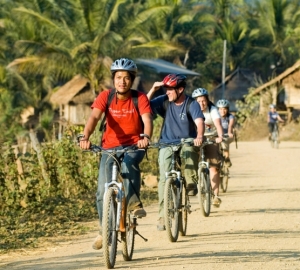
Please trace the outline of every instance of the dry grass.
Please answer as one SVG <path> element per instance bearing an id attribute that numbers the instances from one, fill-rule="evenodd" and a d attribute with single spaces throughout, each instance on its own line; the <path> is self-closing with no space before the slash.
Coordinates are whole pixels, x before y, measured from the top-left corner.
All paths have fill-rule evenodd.
<path id="1" fill-rule="evenodd" d="M 245 123 L 244 123 L 243 127 L 238 129 L 238 140 L 243 141 L 255 141 L 267 139 L 268 135 L 268 128 L 267 124 L 266 117 L 262 116 L 258 116 L 251 119 L 246 119 Z M 282 125 L 280 123 L 280 135 L 281 141 L 300 141 L 300 130 L 299 117 L 290 123 Z"/>

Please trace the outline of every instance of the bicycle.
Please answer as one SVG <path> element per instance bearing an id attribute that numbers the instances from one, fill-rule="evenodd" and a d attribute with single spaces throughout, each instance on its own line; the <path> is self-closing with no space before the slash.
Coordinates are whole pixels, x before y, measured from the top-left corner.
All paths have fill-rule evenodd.
<path id="1" fill-rule="evenodd" d="M 210 215 L 211 201 L 212 197 L 214 197 L 214 194 L 211 187 L 210 179 L 209 162 L 207 162 L 205 158 L 204 147 L 207 145 L 215 143 L 213 142 L 215 141 L 211 141 L 209 137 L 206 137 L 206 140 L 201 144 L 200 149 L 200 158 L 198 166 L 198 182 L 197 186 L 198 190 L 198 198 L 201 210 L 202 213 L 204 217 L 208 217 Z"/>
<path id="2" fill-rule="evenodd" d="M 124 155 L 126 153 L 137 151 L 145 151 L 145 149 L 140 149 L 135 145 L 129 146 L 122 149 L 110 149 L 108 150 L 96 145 L 92 145 L 88 151 L 96 153 L 104 153 L 110 156 L 113 160 L 112 173 L 110 183 L 108 178 L 105 184 L 105 188 L 103 204 L 103 222 L 102 220 L 103 252 L 104 264 L 109 269 L 115 268 L 114 267 L 116 260 L 118 242 L 122 243 L 122 253 L 124 261 L 131 261 L 133 256 L 135 240 L 135 235 L 139 236 L 145 241 L 149 241 L 141 235 L 137 230 L 137 217 L 127 210 L 127 205 L 125 195 L 125 191 L 121 174 L 121 166 Z M 83 136 L 79 135 L 77 138 L 78 141 Z M 119 233 L 121 236 L 121 241 L 118 238 Z"/>
<path id="3" fill-rule="evenodd" d="M 279 131 L 278 124 L 276 121 L 274 124 L 273 130 L 271 134 L 271 144 L 272 148 L 274 148 L 278 149 L 279 145 Z"/>
<path id="4" fill-rule="evenodd" d="M 168 172 L 166 172 L 166 179 L 164 193 L 164 205 L 165 225 L 168 238 L 171 242 L 176 242 L 180 233 L 181 236 L 185 236 L 187 231 L 188 214 L 192 213 L 191 212 L 190 207 L 191 207 L 189 199 L 186 188 L 186 182 L 185 178 L 181 175 L 181 167 L 180 150 L 183 145 L 186 144 L 192 145 L 191 139 L 181 139 L 180 143 L 156 143 L 150 144 L 149 148 L 157 148 L 168 147 L 172 150 L 171 163 L 171 170 Z"/>
<path id="5" fill-rule="evenodd" d="M 221 188 L 224 193 L 226 193 L 228 187 L 229 173 L 229 167 L 225 161 L 225 158 L 223 154 L 223 149 L 221 144 L 220 143 L 220 148 L 221 160 L 220 169 L 219 173 L 220 179 Z M 228 138 L 227 136 L 225 137 L 224 135 L 223 140 Z"/>

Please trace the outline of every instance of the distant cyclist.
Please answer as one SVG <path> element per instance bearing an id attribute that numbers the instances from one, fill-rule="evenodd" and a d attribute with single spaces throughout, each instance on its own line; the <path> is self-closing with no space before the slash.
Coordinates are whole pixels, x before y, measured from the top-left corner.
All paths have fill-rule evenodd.
<path id="1" fill-rule="evenodd" d="M 271 140 L 271 135 L 274 129 L 274 128 L 278 121 L 280 122 L 284 122 L 284 121 L 280 116 L 276 110 L 276 106 L 273 104 L 272 103 L 269 107 L 268 118 L 268 124 L 269 134 L 268 139 Z"/>
<path id="2" fill-rule="evenodd" d="M 200 106 L 205 118 L 205 136 L 211 136 L 215 137 L 216 143 L 206 146 L 204 150 L 206 159 L 209 161 L 210 167 L 210 175 L 211 185 L 215 196 L 213 202 L 214 207 L 219 207 L 221 203 L 221 200 L 219 196 L 219 188 L 220 180 L 219 171 L 221 159 L 220 155 L 219 146 L 218 144 L 222 142 L 223 138 L 223 131 L 221 123 L 221 118 L 218 109 L 214 105 L 209 99 L 207 90 L 203 88 L 197 88 L 192 92 L 192 97 L 196 99 Z"/>
<path id="3" fill-rule="evenodd" d="M 233 142 L 234 138 L 234 131 L 235 119 L 234 115 L 231 114 L 229 109 L 230 105 L 229 101 L 225 99 L 222 99 L 217 101 L 216 106 L 218 107 L 221 118 L 221 122 L 223 130 L 223 134 L 228 136 L 228 138 L 221 143 L 223 151 L 223 157 L 224 155 L 226 165 L 230 167 L 232 165 L 230 160 L 229 153 L 229 144 Z"/>

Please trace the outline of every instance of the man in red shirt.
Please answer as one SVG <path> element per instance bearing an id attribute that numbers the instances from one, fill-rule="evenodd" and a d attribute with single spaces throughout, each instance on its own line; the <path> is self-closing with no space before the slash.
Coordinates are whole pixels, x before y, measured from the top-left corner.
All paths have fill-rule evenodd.
<path id="1" fill-rule="evenodd" d="M 131 59 L 122 58 L 117 60 L 111 65 L 112 78 L 115 89 L 115 93 L 108 109 L 107 106 L 110 91 L 104 91 L 100 93 L 92 105 L 92 111 L 84 129 L 84 138 L 81 139 L 80 146 L 83 149 L 89 149 L 90 145 L 89 139 L 102 115 L 104 112 L 106 117 L 106 126 L 102 140 L 102 147 L 106 149 L 116 148 L 120 148 L 135 144 L 140 148 L 147 148 L 152 133 L 153 126 L 152 113 L 149 101 L 146 95 L 139 91 L 137 95 L 138 111 L 135 107 L 132 96 L 132 85 L 137 73 L 137 66 Z M 130 153 L 126 153 L 123 160 L 122 172 L 129 211 L 133 211 L 134 215 L 140 218 L 147 216 L 139 197 L 140 193 L 141 178 L 139 165 L 145 154 L 143 150 Z M 100 223 L 100 233 L 96 238 L 93 245 L 94 249 L 102 249 L 102 237 L 101 233 L 103 205 L 104 187 L 106 180 L 105 175 L 111 175 L 111 168 L 110 164 L 114 161 L 106 155 L 102 153 L 99 170 L 98 181 L 98 186 L 96 196 L 96 201 Z M 146 136 L 141 138 L 139 134 L 146 134 Z"/>

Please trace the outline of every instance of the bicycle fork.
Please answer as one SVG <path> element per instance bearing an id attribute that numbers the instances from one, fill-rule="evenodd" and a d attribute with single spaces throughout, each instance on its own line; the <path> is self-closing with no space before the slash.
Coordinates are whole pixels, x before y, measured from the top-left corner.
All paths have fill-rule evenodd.
<path id="1" fill-rule="evenodd" d="M 104 198 L 109 188 L 113 188 L 116 196 L 117 208 L 116 226 L 115 230 L 118 231 L 124 231 L 125 229 L 125 224 L 120 224 L 120 222 L 124 221 L 121 219 L 122 213 L 122 203 L 125 198 L 125 194 L 124 194 L 122 181 L 117 181 L 120 176 L 118 171 L 118 167 L 116 163 L 114 163 L 112 169 L 112 181 L 108 183 L 108 182 L 105 183 L 105 187 Z"/>
<path id="2" fill-rule="evenodd" d="M 179 205 L 180 199 L 180 195 L 182 191 L 182 181 L 180 181 L 181 177 L 181 172 L 179 171 L 171 170 L 170 172 L 166 172 L 166 178 L 171 177 L 173 177 L 175 180 L 173 184 L 176 186 L 177 193 L 175 197 L 176 198 L 175 205 L 175 212 L 178 212 L 180 209 L 180 203 Z M 173 176 L 177 175 L 176 176 L 176 177 Z M 173 189 L 172 192 L 174 192 Z"/>

